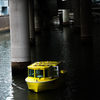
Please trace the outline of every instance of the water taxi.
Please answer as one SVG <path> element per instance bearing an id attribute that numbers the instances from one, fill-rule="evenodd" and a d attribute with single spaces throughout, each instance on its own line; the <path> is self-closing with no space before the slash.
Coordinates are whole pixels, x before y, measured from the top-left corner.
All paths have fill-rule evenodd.
<path id="1" fill-rule="evenodd" d="M 66 81 L 66 77 L 67 71 L 63 70 L 60 70 L 60 66 L 61 62 L 55 61 L 40 61 L 36 62 L 28 66 L 28 76 L 25 80 L 27 84 L 29 90 L 32 90 L 36 92 L 41 92 L 47 90 L 54 89 L 61 85 L 62 83 Z"/>

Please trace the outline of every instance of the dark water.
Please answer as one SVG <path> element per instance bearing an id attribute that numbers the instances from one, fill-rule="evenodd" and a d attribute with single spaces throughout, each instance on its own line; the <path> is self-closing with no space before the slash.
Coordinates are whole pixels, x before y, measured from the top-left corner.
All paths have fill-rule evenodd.
<path id="1" fill-rule="evenodd" d="M 35 93 L 31 91 L 28 91 L 27 86 L 24 80 L 25 80 L 25 76 L 15 76 L 17 75 L 12 76 L 11 63 L 11 50 L 10 45 L 11 47 L 10 40 L 10 33 L 8 32 L 2 33 L 1 31 L 0 36 L 0 100 L 100 100 L 100 31 L 99 24 L 95 24 L 97 25 L 93 25 L 93 30 L 92 28 L 93 36 L 93 45 L 81 45 L 80 40 L 80 33 L 74 32 L 73 28 L 72 26 L 68 27 L 58 28 L 52 28 L 49 30 L 43 30 L 41 34 L 37 34 L 36 37 L 36 46 L 32 46 L 31 49 L 31 56 L 32 62 L 42 60 L 59 60 L 63 61 L 62 68 L 63 69 L 67 70 L 68 74 L 68 81 L 64 84 L 58 88 L 56 89 L 40 93 Z"/>

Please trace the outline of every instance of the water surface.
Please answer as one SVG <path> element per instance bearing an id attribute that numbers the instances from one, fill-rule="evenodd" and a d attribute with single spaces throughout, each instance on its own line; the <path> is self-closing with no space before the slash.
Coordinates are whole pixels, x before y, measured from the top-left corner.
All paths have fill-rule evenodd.
<path id="1" fill-rule="evenodd" d="M 99 27 L 95 25 L 94 27 L 93 25 L 93 45 L 81 45 L 80 34 L 81 33 L 74 32 L 73 27 L 74 26 L 59 28 L 53 27 L 49 30 L 43 30 L 40 34 L 36 34 L 36 46 L 31 46 L 31 56 L 32 62 L 36 61 L 45 60 L 53 60 L 62 61 L 62 69 L 63 69 L 67 70 L 68 80 L 68 81 L 63 84 L 63 85 L 56 89 L 40 93 L 36 93 L 28 90 L 25 80 L 26 76 L 20 75 L 13 75 L 12 77 L 11 62 L 11 50 L 10 37 L 10 33 L 8 32 L 0 33 L 0 100 L 90 100 L 88 99 L 95 100 L 99 100 L 100 98 L 99 93 L 100 95 L 100 71 L 99 73 L 100 67 L 100 31 Z"/>

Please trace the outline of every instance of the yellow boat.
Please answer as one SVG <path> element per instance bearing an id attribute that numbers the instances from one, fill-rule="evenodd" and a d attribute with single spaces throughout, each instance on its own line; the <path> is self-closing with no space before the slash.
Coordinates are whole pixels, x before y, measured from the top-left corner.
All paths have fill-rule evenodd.
<path id="1" fill-rule="evenodd" d="M 28 86 L 28 89 L 31 90 L 35 91 L 36 92 L 41 92 L 47 90 L 53 89 L 58 87 L 59 86 L 64 82 L 65 82 L 66 78 L 67 71 L 63 70 L 60 70 L 60 66 L 61 62 L 55 61 L 38 61 L 40 62 L 36 62 L 28 66 L 28 76 L 25 80 Z"/>

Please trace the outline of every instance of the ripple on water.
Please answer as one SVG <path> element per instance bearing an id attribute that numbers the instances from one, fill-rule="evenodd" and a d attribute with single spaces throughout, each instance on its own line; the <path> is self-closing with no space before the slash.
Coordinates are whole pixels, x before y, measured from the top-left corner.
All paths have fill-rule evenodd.
<path id="1" fill-rule="evenodd" d="M 10 41 L 9 35 L 11 34 L 3 34 L 5 35 L 1 35 L 0 38 L 0 100 L 13 100 L 13 91 L 12 82 L 11 67 L 11 56 L 10 58 L 11 54 Z"/>

